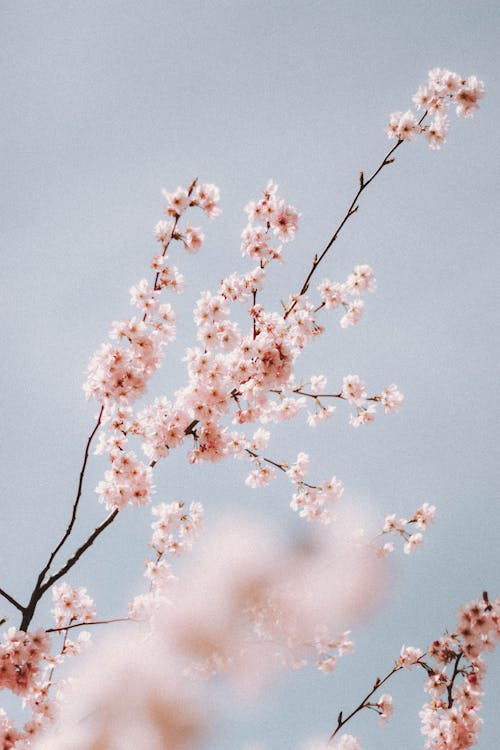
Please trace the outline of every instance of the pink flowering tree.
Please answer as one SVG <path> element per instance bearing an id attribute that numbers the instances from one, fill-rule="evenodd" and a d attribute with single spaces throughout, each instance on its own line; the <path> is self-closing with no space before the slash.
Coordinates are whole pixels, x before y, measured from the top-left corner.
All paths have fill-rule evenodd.
<path id="1" fill-rule="evenodd" d="M 405 398 L 393 382 L 378 390 L 355 372 L 335 378 L 319 369 L 305 378 L 300 371 L 301 354 L 332 324 L 346 330 L 361 321 L 367 297 L 376 290 L 375 272 L 367 264 L 357 264 L 344 280 L 325 275 L 332 248 L 362 205 L 365 192 L 408 140 L 425 139 L 433 150 L 446 142 L 451 107 L 459 117 L 471 118 L 485 90 L 481 81 L 436 68 L 412 99 L 417 110 L 392 113 L 387 131 L 394 144 L 370 174 L 361 172 L 351 200 L 323 249 L 313 254 L 300 282 L 277 306 L 268 302 L 275 267 L 284 261 L 299 228 L 300 212 L 283 198 L 272 180 L 248 206 L 240 247 L 247 269 L 228 273 L 214 290 L 201 290 L 194 312 L 195 339 L 184 342 L 185 379 L 181 388 L 152 398 L 149 383 L 161 367 L 169 368 L 169 346 L 176 338 L 175 295 L 183 292 L 182 254 L 201 252 L 209 222 L 221 215 L 219 188 L 195 179 L 187 186 L 164 192 L 165 217 L 153 228 L 157 246 L 148 274 L 130 288 L 131 317 L 112 323 L 108 338 L 89 360 L 83 387 L 97 414 L 85 444 L 75 497 L 68 508 L 68 522 L 25 596 L 16 598 L 14 582 L 1 581 L 5 628 L 0 648 L 0 687 L 18 697 L 25 710 L 0 711 L 0 736 L 3 750 L 121 748 L 195 748 L 209 733 L 216 691 L 254 697 L 277 674 L 312 666 L 329 675 L 339 660 L 354 649 L 351 628 L 373 610 L 389 586 L 387 567 L 390 553 L 409 555 L 420 546 L 437 510 L 428 500 L 402 518 L 388 509 L 377 527 L 365 512 L 345 506 L 343 480 L 328 469 L 316 477 L 307 451 L 307 427 L 327 432 L 342 414 L 355 429 L 399 412 Z M 500 633 L 500 602 L 479 591 L 478 599 L 462 606 L 456 619 L 428 645 L 402 646 L 384 676 L 370 681 L 357 706 L 340 706 L 332 718 L 331 735 L 301 745 L 310 750 L 360 750 L 355 718 L 361 711 L 373 711 L 382 725 L 393 717 L 389 683 L 399 671 L 408 670 L 421 680 L 427 697 L 420 713 L 425 750 L 460 750 L 476 745 L 481 725 L 480 708 L 487 653 L 493 649 Z M 237 460 L 233 479 L 272 496 L 274 481 L 289 483 L 289 511 L 304 521 L 299 545 L 263 524 L 241 520 L 236 511 L 215 524 L 207 518 L 202 498 L 175 499 L 155 477 L 155 468 L 183 449 L 189 465 Z M 101 617 L 86 587 L 71 586 L 71 573 L 122 514 L 152 514 L 144 587 L 116 617 Z M 96 453 L 107 466 L 94 491 L 103 507 L 103 520 L 89 533 L 79 529 L 80 503 L 88 496 L 87 467 Z M 271 450 L 272 431 L 293 420 L 302 420 L 305 434 L 295 454 L 284 458 Z M 51 597 L 53 621 L 47 623 L 38 605 Z M 119 635 L 107 636 L 116 621 L 128 623 Z"/>

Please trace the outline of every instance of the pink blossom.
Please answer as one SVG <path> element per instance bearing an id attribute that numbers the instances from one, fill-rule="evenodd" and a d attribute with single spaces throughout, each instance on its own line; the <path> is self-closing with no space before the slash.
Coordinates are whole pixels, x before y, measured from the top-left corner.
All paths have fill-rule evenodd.
<path id="1" fill-rule="evenodd" d="M 204 183 L 196 186 L 194 194 L 195 195 L 194 200 L 202 209 L 210 219 L 214 219 L 221 214 L 221 210 L 218 204 L 220 200 L 220 193 L 218 187 L 210 183 Z"/>
<path id="2" fill-rule="evenodd" d="M 298 226 L 298 220 L 300 215 L 294 207 L 290 205 L 286 205 L 284 201 L 280 200 L 277 204 L 270 219 L 270 223 L 274 232 L 282 241 L 286 242 L 293 240 Z"/>
<path id="3" fill-rule="evenodd" d="M 317 287 L 320 293 L 321 300 L 325 305 L 327 309 L 333 309 L 346 303 L 346 291 L 344 285 L 336 282 L 332 282 L 328 279 L 324 279 Z"/>
<path id="4" fill-rule="evenodd" d="M 337 740 L 337 738 L 327 746 L 333 750 L 362 750 L 361 745 L 359 738 L 353 736 L 349 734 L 344 734 L 346 735 L 341 735 Z"/>
<path id="5" fill-rule="evenodd" d="M 403 548 L 405 554 L 410 554 L 416 550 L 420 546 L 423 544 L 423 537 L 421 533 L 416 533 L 414 534 L 410 534 L 404 543 Z"/>
<path id="6" fill-rule="evenodd" d="M 314 412 L 308 412 L 307 422 L 310 427 L 316 427 L 324 421 L 331 417 L 336 410 L 335 406 L 330 405 L 326 407 L 322 407 L 318 409 Z"/>
<path id="7" fill-rule="evenodd" d="M 369 404 L 369 405 L 358 408 L 356 415 L 351 415 L 349 420 L 353 427 L 357 428 L 359 426 L 373 422 L 375 418 L 376 407 L 375 404 Z"/>
<path id="8" fill-rule="evenodd" d="M 308 455 L 303 452 L 299 452 L 296 462 L 290 466 L 286 473 L 291 480 L 296 483 L 300 483 L 304 478 L 308 470 L 310 462 Z"/>
<path id="9" fill-rule="evenodd" d="M 253 488 L 259 487 L 267 485 L 270 481 L 276 477 L 276 473 L 275 468 L 264 465 L 262 465 L 251 471 L 245 481 L 246 485 Z"/>
<path id="10" fill-rule="evenodd" d="M 408 520 L 404 519 L 398 519 L 396 514 L 390 514 L 385 517 L 383 529 L 383 533 L 394 533 L 403 532 Z"/>
<path id="11" fill-rule="evenodd" d="M 413 517 L 419 529 L 426 529 L 429 524 L 434 520 L 436 512 L 436 507 L 426 502 L 416 511 Z"/>
<path id="12" fill-rule="evenodd" d="M 167 207 L 165 208 L 165 212 L 175 217 L 181 216 L 188 206 L 190 201 L 187 190 L 179 186 L 176 191 L 170 193 L 163 188 L 162 192 L 167 202 Z"/>
<path id="13" fill-rule="evenodd" d="M 389 694 L 382 694 L 377 702 L 377 706 L 380 710 L 380 714 L 379 723 L 382 725 L 392 717 L 393 713 L 392 696 Z"/>
<path id="14" fill-rule="evenodd" d="M 457 74 L 445 69 L 435 68 L 429 72 L 427 84 L 420 86 L 413 98 L 417 108 L 425 110 L 423 118 L 429 113 L 435 117 L 430 124 L 419 124 L 414 116 L 409 110 L 405 113 L 396 112 L 391 115 L 387 131 L 390 138 L 396 137 L 400 141 L 411 140 L 420 133 L 425 133 L 431 149 L 439 149 L 446 141 L 449 125 L 447 114 L 451 104 L 456 104 L 456 111 L 457 115 L 468 118 L 472 117 L 473 110 L 479 108 L 478 101 L 484 94 L 484 83 L 473 76 L 463 79 Z"/>
<path id="15" fill-rule="evenodd" d="M 156 239 L 164 245 L 168 244 L 172 237 L 174 226 L 174 222 L 170 220 L 169 221 L 161 220 L 154 226 L 154 232 Z"/>
<path id="16" fill-rule="evenodd" d="M 385 413 L 394 414 L 398 412 L 401 407 L 404 397 L 399 391 L 395 384 L 392 384 L 383 390 L 381 395 L 380 400 L 384 408 Z"/>
<path id="17" fill-rule="evenodd" d="M 369 265 L 356 265 L 347 280 L 345 286 L 346 290 L 351 294 L 359 295 L 366 291 L 374 292 L 376 289 L 376 282 L 373 271 Z"/>
<path id="18" fill-rule="evenodd" d="M 357 324 L 361 318 L 364 308 L 364 301 L 360 299 L 356 299 L 351 302 L 345 315 L 341 318 L 340 323 L 341 328 L 347 328 L 348 326 Z"/>
<path id="19" fill-rule="evenodd" d="M 126 453 L 112 450 L 109 455 L 111 463 L 111 469 L 105 472 L 105 479 L 98 483 L 95 491 L 99 496 L 99 502 L 105 503 L 106 510 L 121 509 L 127 504 L 138 507 L 149 503 L 154 490 L 152 469 L 139 460 L 133 450 Z"/>
<path id="20" fill-rule="evenodd" d="M 365 386 L 358 375 L 348 375 L 343 378 L 343 384 L 341 394 L 344 399 L 358 407 L 364 406 L 367 398 L 367 394 Z"/>
<path id="21" fill-rule="evenodd" d="M 310 385 L 312 393 L 317 394 L 321 393 L 325 390 L 327 383 L 327 378 L 323 375 L 319 375 L 317 376 L 311 376 L 310 381 Z"/>
<path id="22" fill-rule="evenodd" d="M 94 603 L 87 593 L 87 589 L 83 587 L 75 588 L 64 582 L 52 587 L 52 597 L 54 605 L 51 611 L 54 617 L 55 623 L 57 627 L 67 625 L 74 621 L 91 622 L 96 619 L 96 611 Z"/>
<path id="23" fill-rule="evenodd" d="M 419 661 L 424 654 L 424 653 L 420 648 L 402 646 L 399 659 L 398 658 L 397 664 L 409 670 Z"/>
<path id="24" fill-rule="evenodd" d="M 183 243 L 186 250 L 191 253 L 195 253 L 199 251 L 203 242 L 204 238 L 204 234 L 199 227 L 187 227 L 184 233 L 183 239 Z"/>
<path id="25" fill-rule="evenodd" d="M 377 557 L 382 558 L 386 557 L 394 551 L 394 546 L 391 542 L 387 542 L 381 547 L 376 549 L 376 553 Z"/>
<path id="26" fill-rule="evenodd" d="M 449 122 L 445 115 L 437 114 L 433 121 L 429 125 L 425 127 L 425 134 L 429 142 L 430 148 L 436 150 L 440 149 L 441 145 L 445 143 L 449 127 Z"/>
<path id="27" fill-rule="evenodd" d="M 453 99 L 457 104 L 457 115 L 467 118 L 472 117 L 473 109 L 479 109 L 478 100 L 484 96 L 484 83 L 473 76 L 471 76 L 461 83 L 463 84 L 454 95 Z"/>
<path id="28" fill-rule="evenodd" d="M 397 112 L 391 114 L 390 121 L 387 131 L 390 138 L 396 138 L 401 141 L 412 141 L 421 131 L 421 129 L 416 118 L 409 109 L 405 113 Z"/>

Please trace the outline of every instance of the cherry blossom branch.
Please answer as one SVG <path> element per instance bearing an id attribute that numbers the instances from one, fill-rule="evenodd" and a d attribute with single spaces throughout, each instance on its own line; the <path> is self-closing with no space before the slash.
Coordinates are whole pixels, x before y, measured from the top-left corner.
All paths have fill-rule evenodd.
<path id="1" fill-rule="evenodd" d="M 333 394 L 325 393 L 314 393 L 306 392 L 302 390 L 302 386 L 298 386 L 297 388 L 293 389 L 292 393 L 302 396 L 311 398 L 316 401 L 325 398 L 335 398 L 347 401 L 348 399 L 344 396 L 342 392 L 337 393 Z M 379 395 L 367 397 L 364 400 L 369 401 L 380 402 L 381 399 Z M 272 389 L 269 391 L 278 395 L 282 395 L 285 391 L 281 389 Z"/>
<path id="2" fill-rule="evenodd" d="M 359 712 L 364 708 L 370 707 L 368 704 L 369 700 L 377 690 L 393 676 L 397 672 L 404 668 L 400 665 L 396 665 L 391 670 L 383 679 L 377 678 L 376 679 L 372 689 L 360 703 L 347 717 L 343 718 L 343 713 L 341 710 L 337 719 L 337 726 L 329 738 L 328 742 L 332 741 L 343 726 Z"/>
<path id="3" fill-rule="evenodd" d="M 164 242 L 163 245 L 162 257 L 165 256 L 170 244 L 173 239 L 179 239 L 179 235 L 176 236 L 176 231 L 178 223 L 181 217 L 181 213 L 175 213 L 174 221 L 170 237 L 167 242 Z M 188 189 L 187 194 L 188 198 L 190 198 L 197 184 L 198 178 L 196 177 L 191 183 Z M 158 283 L 160 275 L 159 269 L 156 273 L 153 288 L 154 292 L 155 291 L 159 290 Z M 147 319 L 147 312 L 145 312 L 143 316 L 143 322 Z"/>
<path id="4" fill-rule="evenodd" d="M 34 589 L 29 602 L 27 606 L 22 609 L 23 613 L 20 630 L 26 631 L 34 615 L 38 602 L 49 588 L 72 568 L 80 558 L 92 545 L 98 537 L 115 519 L 119 513 L 119 509 L 115 509 L 107 517 L 90 535 L 87 539 L 75 552 L 59 570 L 55 573 L 44 583 L 40 576 Z"/>
<path id="5" fill-rule="evenodd" d="M 463 655 L 463 651 L 460 651 L 457 655 L 455 661 L 453 673 L 452 678 L 451 676 L 450 682 L 447 688 L 448 702 L 448 708 L 451 708 L 453 705 L 453 686 L 456 678 L 460 671 L 458 666 L 459 662 Z"/>
<path id="6" fill-rule="evenodd" d="M 101 424 L 104 408 L 104 404 L 100 410 L 97 421 L 93 429 L 88 438 L 85 449 L 83 461 L 79 476 L 76 497 L 74 502 L 70 521 L 66 530 L 60 541 L 51 554 L 44 568 L 40 573 L 39 578 L 40 582 L 42 581 L 49 569 L 55 557 L 70 535 L 72 531 L 76 519 L 78 508 L 82 493 L 84 477 L 89 455 L 90 447 L 94 437 Z"/>
<path id="7" fill-rule="evenodd" d="M 2 589 L 0 587 L 0 595 L 2 596 L 8 601 L 16 608 L 22 612 L 24 611 L 24 607 L 20 604 L 10 595 Z"/>
<path id="8" fill-rule="evenodd" d="M 275 467 L 286 474 L 289 468 L 287 464 L 283 462 L 279 463 L 273 460 L 259 454 L 249 448 L 245 448 L 246 453 L 250 455 L 253 458 L 257 459 L 257 461 L 263 461 Z M 321 488 L 316 485 L 310 484 L 302 480 L 298 484 L 314 490 L 318 490 Z"/>
<path id="9" fill-rule="evenodd" d="M 38 602 L 45 591 L 46 587 L 43 583 L 45 577 L 55 557 L 71 534 L 77 515 L 78 508 L 82 493 L 83 483 L 89 455 L 90 447 L 94 437 L 101 424 L 104 407 L 102 405 L 95 425 L 89 436 L 85 447 L 84 456 L 79 476 L 76 495 L 72 510 L 70 521 L 62 537 L 50 555 L 48 560 L 44 567 L 39 574 L 28 604 L 26 607 L 18 607 L 23 614 L 20 630 L 26 631 L 28 626 L 32 619 Z"/>
<path id="10" fill-rule="evenodd" d="M 62 657 L 64 653 L 67 641 L 67 630 L 69 626 L 65 627 L 67 628 L 63 628 L 64 632 L 63 642 L 60 651 L 59 656 Z M 48 682 L 51 687 L 52 684 L 52 680 L 56 665 L 55 663 L 54 663 L 50 671 L 47 682 Z"/>
<path id="11" fill-rule="evenodd" d="M 352 200 L 346 213 L 337 227 L 329 241 L 320 255 L 315 255 L 310 269 L 298 294 L 294 295 L 293 300 L 289 307 L 285 311 L 283 316 L 285 320 L 295 307 L 299 298 L 307 292 L 311 278 L 333 244 L 336 240 L 342 229 L 352 215 L 357 212 L 358 208 L 357 202 L 361 195 L 364 191 L 382 170 L 386 166 L 393 163 L 394 159 L 391 157 L 404 141 L 399 138 L 396 143 L 388 152 L 382 161 L 367 181 L 365 180 L 363 171 L 360 172 L 359 179 L 359 187 Z M 419 126 L 423 121 L 427 114 L 427 109 L 418 122 Z"/>
<path id="12" fill-rule="evenodd" d="M 55 573 L 45 582 L 41 588 L 41 595 L 43 595 L 51 586 L 71 569 L 85 552 L 85 551 L 91 547 L 94 542 L 107 527 L 113 522 L 120 512 L 118 508 L 115 508 L 107 517 L 92 533 L 87 539 L 75 552 L 67 561 L 63 567 Z"/>
<path id="13" fill-rule="evenodd" d="M 65 626 L 61 627 L 51 628 L 45 630 L 46 633 L 53 633 L 67 631 L 67 630 L 79 627 L 84 627 L 96 625 L 107 624 L 118 622 L 134 622 L 130 617 L 125 617 L 123 618 L 112 618 L 108 620 L 95 621 L 87 622 L 80 622 Z"/>

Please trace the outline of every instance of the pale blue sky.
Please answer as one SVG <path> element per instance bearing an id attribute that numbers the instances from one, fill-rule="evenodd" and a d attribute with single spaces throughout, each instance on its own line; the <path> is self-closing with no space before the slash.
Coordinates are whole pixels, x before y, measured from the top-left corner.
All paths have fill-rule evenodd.
<path id="1" fill-rule="evenodd" d="M 301 228 L 269 301 L 298 286 L 312 254 L 322 246 L 350 200 L 360 169 L 373 169 L 389 147 L 384 131 L 390 111 L 405 110 L 431 67 L 440 66 L 485 80 L 487 95 L 472 122 L 452 118 L 448 142 L 441 152 L 431 152 L 423 143 L 405 144 L 393 165 L 370 187 L 324 270 L 341 281 L 356 262 L 374 267 L 380 288 L 367 302 L 366 317 L 358 328 L 342 331 L 332 319 L 329 333 L 310 350 L 299 370 L 306 375 L 323 370 L 335 384 L 347 373 L 358 372 L 375 391 L 395 381 L 407 397 L 401 414 L 356 431 L 348 426 L 346 408 L 317 433 L 305 432 L 302 423 L 275 431 L 274 450 L 287 458 L 303 448 L 312 454 L 316 477 L 341 476 L 350 496 L 369 501 L 380 519 L 387 512 L 409 513 L 426 500 L 436 504 L 440 515 L 422 550 L 410 558 L 398 556 L 393 590 L 371 624 L 353 633 L 359 649 L 329 678 L 312 672 L 297 674 L 269 695 L 261 712 L 246 722 L 239 716 L 216 736 L 210 748 L 235 749 L 253 736 L 274 750 L 296 747 L 304 737 L 329 735 L 339 709 L 357 702 L 375 675 L 386 672 L 403 643 L 423 645 L 453 625 L 457 606 L 486 590 L 498 594 L 498 239 L 499 5 L 495 2 L 262 2 L 2 2 L 0 22 L 3 100 L 2 259 L 4 278 L 3 436 L 1 585 L 24 602 L 36 572 L 65 524 L 84 445 L 96 409 L 82 399 L 82 371 L 113 320 L 128 315 L 128 288 L 144 275 L 154 244 L 150 230 L 163 211 L 160 189 L 188 183 L 194 176 L 220 185 L 223 217 L 208 226 L 206 247 L 200 255 L 180 261 L 190 285 L 186 297 L 174 300 L 181 323 L 179 345 L 171 349 L 172 362 L 192 336 L 191 312 L 198 290 L 210 288 L 241 263 L 238 239 L 245 220 L 242 207 L 273 176 L 285 197 L 302 211 Z M 284 480 L 255 495 L 244 486 L 245 467 L 234 463 L 190 469 L 180 454 L 158 467 L 158 499 L 200 499 L 214 518 L 230 506 L 268 514 L 295 532 L 299 523 L 288 510 L 289 486 Z M 150 514 L 130 510 L 71 575 L 73 585 L 87 585 L 103 615 L 121 614 L 140 584 Z M 402 675 L 394 688 L 395 720 L 382 732 L 371 714 L 351 726 L 370 750 L 421 749 L 418 712 L 425 699 L 420 675 Z M 500 727 L 496 707 L 500 684 L 498 655 L 489 675 L 480 750 L 495 747 Z M 81 537 L 103 513 L 92 490 L 105 465 L 96 461 L 90 472 L 81 520 Z M 182 370 L 169 363 L 155 382 L 158 389 L 171 395 L 181 381 Z"/>

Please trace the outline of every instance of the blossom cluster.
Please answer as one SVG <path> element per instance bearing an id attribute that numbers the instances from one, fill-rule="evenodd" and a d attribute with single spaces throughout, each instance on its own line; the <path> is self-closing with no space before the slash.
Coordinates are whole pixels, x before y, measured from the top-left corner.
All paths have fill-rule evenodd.
<path id="1" fill-rule="evenodd" d="M 17 694 L 21 695 L 27 692 L 33 685 L 40 672 L 40 664 L 48 657 L 50 649 L 50 638 L 42 629 L 29 633 L 17 630 L 13 626 L 3 633 L 3 641 L 0 645 L 0 689 L 8 689 Z"/>
<path id="2" fill-rule="evenodd" d="M 81 630 L 75 642 L 70 639 L 65 628 L 75 622 L 88 623 L 95 619 L 95 606 L 84 587 L 74 588 L 64 582 L 52 588 L 52 596 L 54 604 L 52 610 L 57 630 L 64 630 L 64 640 L 59 654 L 51 655 L 52 642 L 50 635 L 43 628 L 25 633 L 12 627 L 3 633 L 3 641 L 0 645 L 0 689 L 7 689 L 21 697 L 24 704 L 32 709 L 32 718 L 25 722 L 22 730 L 16 728 L 4 711 L 0 709 L 0 747 L 6 750 L 26 750 L 34 746 L 33 742 L 50 724 L 55 718 L 64 681 L 57 682 L 58 692 L 50 694 L 51 688 L 56 684 L 53 678 L 54 669 L 63 662 L 66 656 L 74 656 L 82 653 L 88 645 L 90 633 Z"/>
<path id="3" fill-rule="evenodd" d="M 386 516 L 382 532 L 383 535 L 393 535 L 398 536 L 404 540 L 403 548 L 404 554 L 410 554 L 423 544 L 423 533 L 434 519 L 436 512 L 435 506 L 426 502 L 419 508 L 415 512 L 413 516 L 409 520 L 404 518 L 398 518 L 396 514 L 391 514 Z M 377 555 L 383 557 L 395 550 L 392 542 L 386 542 L 383 546 L 377 549 Z M 420 530 L 417 532 L 413 532 L 409 529 L 413 523 Z"/>
<path id="4" fill-rule="evenodd" d="M 113 323 L 110 336 L 126 344 L 115 349 L 106 343 L 90 364 L 84 390 L 103 405 L 101 431 L 96 452 L 108 454 L 111 466 L 95 490 L 108 510 L 121 509 L 128 504 L 138 506 L 148 503 L 153 492 L 152 466 L 190 438 L 194 442 L 188 455 L 191 463 L 247 456 L 256 464 L 246 482 L 251 486 L 264 485 L 275 476 L 274 461 L 255 456 L 252 437 L 236 427 L 254 423 L 280 422 L 294 418 L 306 405 L 307 397 L 315 399 L 315 413 L 309 413 L 308 422 L 312 427 L 332 414 L 336 408 L 322 403 L 318 393 L 325 376 L 313 376 L 310 394 L 297 387 L 294 372 L 296 360 L 306 345 L 324 329 L 316 320 L 321 309 L 344 305 L 346 321 L 353 323 L 359 318 L 361 293 L 375 290 L 375 275 L 369 265 L 357 265 L 343 285 L 333 285 L 325 279 L 319 287 L 321 302 L 315 305 L 304 294 L 294 298 L 293 308 L 285 315 L 266 310 L 256 299 L 265 282 L 265 269 L 270 261 L 282 257 L 281 248 L 271 246 L 272 236 L 286 243 L 294 239 L 300 214 L 278 195 L 278 187 L 270 180 L 261 199 L 245 206 L 249 222 L 242 235 L 242 254 L 258 261 L 258 267 L 239 275 L 234 273 L 222 280 L 217 292 L 202 291 L 194 311 L 198 346 L 186 349 L 187 384 L 176 392 L 173 399 L 161 396 L 135 413 L 132 402 L 144 392 L 148 378 L 160 364 L 159 338 L 164 342 L 165 325 L 157 320 L 159 312 L 173 323 L 175 316 L 172 307 L 159 304 L 159 294 L 169 287 L 181 292 L 184 281 L 177 267 L 165 266 L 171 241 L 182 241 L 187 250 L 201 244 L 202 232 L 193 226 L 181 230 L 179 220 L 191 206 L 202 206 L 212 219 L 217 213 L 218 190 L 213 185 L 183 187 L 165 194 L 169 220 L 160 222 L 154 229 L 163 251 L 153 258 L 152 266 L 157 275 L 152 286 L 144 279 L 131 288 L 132 304 L 138 306 L 143 317 Z M 378 401 L 389 414 L 397 413 L 403 398 L 394 384 L 377 396 L 369 397 L 359 376 L 346 376 L 341 391 L 334 395 L 356 406 L 350 422 L 355 426 L 372 421 Z M 329 482 L 317 486 L 294 479 L 297 489 L 290 506 L 304 518 L 325 521 L 331 517 L 327 508 L 342 495 L 342 485 L 335 477 Z M 239 323 L 232 319 L 232 306 L 236 301 L 248 304 L 250 332 L 241 331 Z M 127 446 L 130 436 L 140 437 L 143 452 L 150 461 L 148 466 Z"/>
<path id="5" fill-rule="evenodd" d="M 51 611 L 53 615 L 57 627 L 62 627 L 76 621 L 87 623 L 93 621 L 96 616 L 96 611 L 94 603 L 88 594 L 85 587 L 74 588 L 65 582 L 58 585 L 54 585 L 52 589 L 52 597 L 54 605 Z"/>
<path id="6" fill-rule="evenodd" d="M 355 407 L 356 411 L 350 415 L 349 421 L 352 426 L 356 427 L 373 422 L 375 418 L 377 404 L 382 404 L 385 414 L 395 414 L 400 410 L 404 397 L 394 383 L 383 389 L 381 393 L 369 397 L 365 384 L 359 375 L 351 374 L 344 377 L 340 391 L 333 393 L 325 393 L 327 378 L 323 375 L 312 375 L 308 381 L 296 386 L 293 378 L 289 379 L 286 388 L 274 390 L 281 395 L 289 392 L 300 397 L 297 401 L 301 407 L 305 405 L 305 398 L 311 399 L 314 405 L 314 411 L 309 411 L 307 417 L 308 426 L 315 427 L 331 417 L 336 412 L 336 406 L 324 403 L 326 399 L 340 399 L 346 401 Z"/>
<path id="7" fill-rule="evenodd" d="M 36 750 L 61 750 L 68 747 L 80 750 L 96 747 L 131 746 L 156 750 L 166 747 L 197 748 L 207 729 L 208 696 L 214 687 L 210 679 L 215 674 L 229 704 L 235 691 L 253 697 L 282 667 L 301 668 L 310 660 L 324 673 L 332 672 L 337 658 L 352 651 L 353 644 L 341 621 L 355 622 L 375 603 L 384 579 L 384 563 L 373 564 L 373 556 L 367 546 L 355 541 L 348 523 L 340 534 L 331 528 L 314 527 L 305 546 L 298 547 L 273 536 L 264 528 L 234 518 L 214 529 L 193 551 L 193 558 L 183 571 L 182 584 L 171 589 L 170 598 L 155 611 L 154 626 L 143 639 L 127 629 L 104 648 L 97 647 L 85 672 L 79 676 L 78 687 L 63 705 L 54 724 L 36 746 Z M 190 527 L 201 511 L 196 503 L 188 509 L 176 503 L 159 506 L 154 516 L 152 545 L 158 553 L 172 534 L 182 537 L 183 526 Z M 83 714 L 89 721 L 78 721 Z"/>
<path id="8" fill-rule="evenodd" d="M 95 490 L 99 497 L 99 501 L 105 504 L 106 510 L 121 509 L 127 504 L 138 507 L 149 503 L 154 490 L 152 469 L 140 460 L 133 451 L 126 452 L 121 449 L 112 449 L 109 454 L 112 468 L 106 471 L 104 480 L 100 481 Z"/>
<path id="9" fill-rule="evenodd" d="M 281 258 L 281 248 L 273 248 L 268 246 L 269 230 L 283 242 L 287 242 L 294 239 L 300 215 L 294 207 L 286 203 L 284 199 L 277 195 L 278 187 L 271 179 L 263 191 L 263 198 L 257 201 L 250 201 L 245 208 L 249 222 L 242 235 L 242 254 L 262 262 L 271 259 Z"/>
<path id="10" fill-rule="evenodd" d="M 152 514 L 157 520 L 152 523 L 153 534 L 150 545 L 156 554 L 155 559 L 148 559 L 145 563 L 146 569 L 144 575 L 150 582 L 150 589 L 148 593 L 137 595 L 129 605 L 129 613 L 132 620 L 147 621 L 152 617 L 161 605 L 165 605 L 168 600 L 168 593 L 177 578 L 172 571 L 172 567 L 168 558 L 174 558 L 187 553 L 192 547 L 194 541 L 200 534 L 204 517 L 204 510 L 202 504 L 198 502 L 192 502 L 187 509 L 183 501 L 178 501 L 167 504 L 163 503 L 152 507 Z"/>
<path id="11" fill-rule="evenodd" d="M 482 721 L 478 714 L 481 704 L 486 666 L 483 655 L 493 650 L 500 637 L 500 597 L 493 602 L 489 601 L 487 595 L 483 595 L 483 599 L 471 602 L 460 609 L 456 631 L 432 642 L 428 647 L 426 669 L 428 676 L 424 689 L 431 697 L 421 710 L 422 732 L 426 739 L 424 750 L 466 750 L 477 743 Z"/>
<path id="12" fill-rule="evenodd" d="M 163 192 L 167 202 L 165 212 L 175 219 L 159 222 L 155 228 L 155 235 L 162 247 L 162 252 L 154 256 L 151 264 L 156 273 L 153 286 L 144 278 L 130 288 L 131 304 L 139 309 L 140 314 L 128 320 L 113 323 L 110 333 L 110 339 L 118 344 L 104 343 L 89 361 L 84 389 L 87 398 L 94 398 L 100 403 L 106 405 L 114 403 L 121 405 L 130 403 L 145 393 L 148 381 L 161 364 L 164 346 L 176 338 L 175 315 L 170 304 L 160 302 L 161 290 L 168 289 L 180 292 L 183 288 L 183 278 L 176 267 L 166 265 L 168 259 L 167 252 L 172 240 L 181 241 L 187 251 L 193 252 L 199 249 L 203 240 L 203 234 L 199 228 L 187 226 L 182 233 L 178 226 L 179 219 L 189 206 L 198 206 L 212 219 L 221 213 L 218 207 L 219 193 L 216 186 L 209 184 L 197 185 L 196 181 L 187 189 L 179 187 L 174 193 Z"/>
<path id="13" fill-rule="evenodd" d="M 327 310 L 343 307 L 346 312 L 340 321 L 340 326 L 344 328 L 357 323 L 361 318 L 364 308 L 364 302 L 360 296 L 367 291 L 373 292 L 377 289 L 374 273 L 370 266 L 365 264 L 355 266 L 352 272 L 344 283 L 334 282 L 327 278 L 323 279 L 317 288 L 320 293 L 321 303 Z"/>
<path id="14" fill-rule="evenodd" d="M 376 396 L 368 397 L 364 383 L 358 375 L 349 375 L 343 378 L 343 384 L 340 396 L 356 407 L 356 414 L 351 415 L 350 422 L 355 428 L 371 422 L 375 419 L 376 403 L 380 402 L 384 408 L 385 414 L 394 414 L 398 412 L 402 404 L 404 397 L 400 392 L 394 383 L 385 388 L 380 395 Z"/>
<path id="15" fill-rule="evenodd" d="M 465 79 L 455 73 L 445 69 L 435 68 L 429 72 L 427 84 L 420 86 L 413 97 L 413 101 L 419 110 L 424 110 L 424 115 L 419 119 L 410 111 L 392 113 L 387 131 L 390 138 L 395 138 L 399 141 L 410 141 L 420 134 L 424 134 L 428 141 L 431 149 L 439 149 L 446 141 L 449 125 L 447 114 L 451 105 L 456 105 L 456 114 L 461 117 L 471 118 L 474 110 L 479 108 L 478 101 L 484 94 L 484 83 L 475 76 L 471 76 Z M 433 118 L 430 124 L 422 124 L 426 114 L 431 114 Z"/>
<path id="16" fill-rule="evenodd" d="M 13 748 L 17 750 L 24 750 L 31 747 L 31 738 L 37 735 L 50 721 L 54 716 L 53 703 L 47 698 L 51 680 L 47 678 L 48 672 L 55 664 L 54 659 L 50 655 L 51 641 L 43 629 L 27 633 L 11 627 L 3 635 L 3 641 L 0 645 L 0 689 L 7 689 L 22 697 L 25 704 L 29 705 L 33 712 L 32 718 L 25 723 L 22 730 L 17 729 L 4 711 L 0 708 L 0 746 L 6 750 Z"/>

